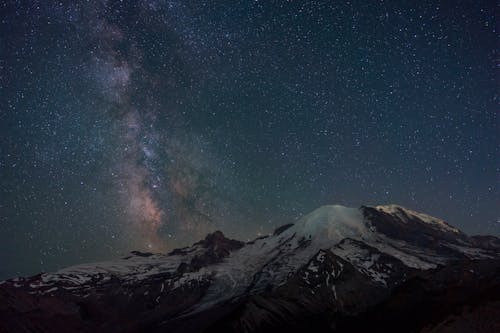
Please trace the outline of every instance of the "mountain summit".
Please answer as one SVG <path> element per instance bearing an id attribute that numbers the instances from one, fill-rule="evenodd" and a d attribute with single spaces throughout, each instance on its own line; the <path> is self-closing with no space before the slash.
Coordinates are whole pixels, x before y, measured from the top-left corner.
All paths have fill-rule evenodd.
<path id="1" fill-rule="evenodd" d="M 318 332 L 360 332 L 377 330 L 393 332 L 460 332 L 459 327 L 468 327 L 467 331 L 491 332 L 500 330 L 500 241 L 492 236 L 470 237 L 442 220 L 395 205 L 351 208 L 336 205 L 320 207 L 295 223 L 278 228 L 274 233 L 247 243 L 229 239 L 218 231 L 189 247 L 175 250 L 168 254 L 132 252 L 130 256 L 114 261 L 73 266 L 56 272 L 0 282 L 0 332 L 251 332 L 275 331 L 279 329 L 295 332 L 311 329 Z"/>

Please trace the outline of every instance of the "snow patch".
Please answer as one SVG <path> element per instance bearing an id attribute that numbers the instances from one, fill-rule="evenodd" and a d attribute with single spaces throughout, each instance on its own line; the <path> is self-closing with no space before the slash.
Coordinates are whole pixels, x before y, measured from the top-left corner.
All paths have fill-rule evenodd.
<path id="1" fill-rule="evenodd" d="M 373 207 L 379 211 L 387 213 L 398 217 L 404 222 L 408 221 L 408 217 L 415 217 L 425 223 L 435 226 L 444 231 L 455 233 L 461 233 L 458 229 L 450 225 L 442 220 L 423 213 L 420 213 L 394 204 L 392 205 L 381 205 Z"/>

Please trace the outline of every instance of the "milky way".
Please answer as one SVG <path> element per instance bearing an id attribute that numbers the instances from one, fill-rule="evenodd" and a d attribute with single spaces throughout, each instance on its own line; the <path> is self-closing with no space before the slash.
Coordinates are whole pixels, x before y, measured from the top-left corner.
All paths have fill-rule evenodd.
<path id="1" fill-rule="evenodd" d="M 500 233 L 498 202 L 498 167 L 499 145 L 497 107 L 495 2 L 475 1 L 444 4 L 437 1 L 402 2 L 330 1 L 168 1 L 164 0 L 132 1 L 98 0 L 73 3 L 46 1 L 3 1 L 0 10 L 0 242 L 10 251 L 0 251 L 0 277 L 57 269 L 68 264 L 119 257 L 132 250 L 165 251 L 189 244 L 218 229 L 235 238 L 250 240 L 296 219 L 323 204 L 363 205 L 395 203 L 442 218 L 469 233 Z"/>
<path id="2" fill-rule="evenodd" d="M 164 251 L 179 243 L 174 240 L 180 238 L 185 242 L 187 238 L 193 241 L 214 230 L 215 226 L 210 210 L 220 211 L 223 204 L 225 209 L 230 208 L 224 203 L 220 202 L 213 190 L 218 184 L 207 184 L 210 170 L 202 170 L 209 161 L 203 154 L 203 148 L 198 137 L 182 126 L 181 117 L 174 108 L 158 105 L 157 96 L 149 93 L 145 103 L 138 101 L 143 98 L 142 91 L 144 85 L 155 84 L 162 86 L 162 82 L 155 82 L 154 75 L 141 65 L 141 52 L 128 25 L 123 29 L 105 17 L 105 3 L 96 3 L 83 9 L 83 21 L 88 22 L 92 46 L 88 72 L 109 105 L 103 110 L 114 117 L 117 155 L 112 160 L 116 180 L 113 185 L 118 187 L 126 217 L 123 221 L 122 233 L 127 234 L 130 247 L 154 251 Z M 169 133 L 179 126 L 182 127 L 183 139 L 176 133 Z M 175 77 L 168 75 L 162 78 L 166 83 L 175 81 Z M 160 235 L 162 230 L 172 230 L 167 234 L 171 239 L 166 239 Z M 166 122 L 160 129 L 157 123 L 161 120 Z"/>
<path id="3" fill-rule="evenodd" d="M 150 110 L 141 110 L 133 103 L 134 73 L 141 70 L 140 55 L 133 41 L 128 39 L 122 30 L 115 25 L 102 18 L 100 13 L 104 8 L 99 6 L 87 8 L 91 17 L 87 19 L 90 24 L 89 28 L 94 34 L 96 52 L 92 52 L 91 69 L 103 95 L 112 104 L 112 110 L 117 113 L 117 128 L 118 144 L 116 149 L 121 151 L 115 161 L 119 186 L 126 212 L 129 218 L 124 227 L 126 231 L 134 234 L 133 240 L 139 239 L 139 243 L 130 245 L 159 251 L 165 249 L 165 243 L 159 240 L 158 232 L 165 220 L 165 212 L 159 205 L 154 192 L 156 187 L 155 170 L 150 164 L 155 155 L 155 149 L 158 144 L 159 135 L 154 129 L 154 116 Z M 125 44 L 129 49 L 125 54 L 119 50 L 120 44 Z"/>

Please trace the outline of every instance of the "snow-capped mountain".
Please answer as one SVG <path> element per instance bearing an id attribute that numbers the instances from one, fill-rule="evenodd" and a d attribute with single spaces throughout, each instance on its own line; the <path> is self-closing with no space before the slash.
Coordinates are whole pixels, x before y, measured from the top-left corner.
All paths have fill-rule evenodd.
<path id="1" fill-rule="evenodd" d="M 458 331 L 461 321 L 482 326 L 483 332 L 500 329 L 500 272 L 500 239 L 490 236 L 470 237 L 442 220 L 395 205 L 351 208 L 340 206 L 323 206 L 293 224 L 280 227 L 272 235 L 261 237 L 248 243 L 228 239 L 218 231 L 189 247 L 175 250 L 168 254 L 132 252 L 129 256 L 114 261 L 73 266 L 56 272 L 0 282 L 0 332 L 205 332 L 225 331 L 248 332 L 273 331 L 286 328 L 290 332 L 308 330 L 331 332 L 361 332 L 375 329 L 400 332 L 423 331 Z"/>

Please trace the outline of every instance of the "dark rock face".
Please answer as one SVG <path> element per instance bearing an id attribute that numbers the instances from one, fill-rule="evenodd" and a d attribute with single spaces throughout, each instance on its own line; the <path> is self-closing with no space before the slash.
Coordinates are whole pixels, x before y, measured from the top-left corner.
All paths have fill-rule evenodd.
<path id="1" fill-rule="evenodd" d="M 472 249 L 479 248 L 489 253 L 493 257 L 497 256 L 500 248 L 500 239 L 493 236 L 474 236 L 470 237 L 442 220 L 440 224 L 425 222 L 423 218 L 412 214 L 413 212 L 400 207 L 393 209 L 397 212 L 390 213 L 379 210 L 373 207 L 362 207 L 363 215 L 377 231 L 389 237 L 389 238 L 403 241 L 411 245 L 431 251 L 436 254 L 455 259 L 463 259 L 467 258 L 467 254 L 463 252 L 463 247 Z"/>
<path id="2" fill-rule="evenodd" d="M 215 232 L 193 246 L 186 253 L 177 251 L 183 255 L 187 253 L 197 252 L 188 263 L 182 262 L 175 271 L 165 273 L 161 272 L 149 274 L 147 279 L 130 279 L 125 282 L 113 276 L 93 276 L 92 280 L 80 286 L 76 287 L 63 281 L 56 282 L 56 286 L 41 292 L 34 292 L 30 285 L 43 284 L 42 276 L 38 275 L 31 278 L 17 281 L 9 281 L 0 286 L 0 332 L 33 332 L 141 332 L 148 329 L 166 316 L 176 316 L 197 303 L 210 285 L 210 276 L 203 276 L 199 279 L 182 284 L 179 289 L 174 286 L 189 272 L 196 271 L 203 267 L 220 261 L 232 251 L 242 247 L 244 243 L 226 238 L 221 232 Z M 139 258 L 150 258 L 153 254 L 134 251 L 130 253 Z M 134 257 L 127 257 L 123 260 L 129 260 Z"/>
<path id="3" fill-rule="evenodd" d="M 468 326 L 462 326 L 458 323 L 468 318 L 470 327 L 475 327 L 479 330 L 472 330 L 467 332 L 497 332 L 500 327 L 499 317 L 500 287 L 500 260 L 473 261 L 466 260 L 456 262 L 430 271 L 420 272 L 393 290 L 389 298 L 353 318 L 344 318 L 339 327 L 340 331 L 369 331 L 371 327 L 376 327 L 385 332 L 418 332 L 422 331 L 433 332 L 441 332 L 453 328 L 457 331 L 465 331 Z M 484 314 L 484 320 L 479 313 Z"/>
<path id="4" fill-rule="evenodd" d="M 284 225 L 279 227 L 274 230 L 273 235 L 275 236 L 280 234 L 289 228 L 293 226 L 293 224 L 286 224 Z"/>
<path id="5" fill-rule="evenodd" d="M 145 252 L 136 251 L 132 251 L 131 254 L 138 256 L 144 257 L 148 257 L 152 255 L 153 255 L 153 253 Z"/>
<path id="6" fill-rule="evenodd" d="M 367 220 L 371 221 L 374 227 L 379 231 L 394 239 L 399 239 L 418 246 L 435 248 L 439 247 L 444 240 L 449 241 L 454 243 L 467 240 L 467 236 L 459 231 L 456 233 L 446 229 L 440 228 L 434 224 L 427 223 L 418 217 L 410 214 L 402 208 L 395 208 L 397 214 L 385 212 L 372 207 L 362 207 L 363 213 Z"/>
<path id="7" fill-rule="evenodd" d="M 400 260 L 394 257 L 381 252 L 377 249 L 359 241 L 348 238 L 346 238 L 334 247 L 340 249 L 356 248 L 365 255 L 360 260 L 366 260 L 366 258 L 378 257 L 377 261 L 370 266 L 375 273 L 382 273 L 386 276 L 384 279 L 386 286 L 393 287 L 397 285 L 402 281 L 416 272 L 416 270 L 410 267 L 408 267 Z M 374 276 L 371 270 L 364 269 L 363 266 L 357 269 L 364 274 L 369 276 L 372 280 L 376 280 L 378 276 Z M 357 260 L 354 258 L 349 259 L 352 261 Z"/>
<path id="8" fill-rule="evenodd" d="M 477 235 L 475 236 L 470 237 L 470 239 L 475 246 L 481 248 L 490 250 L 494 251 L 499 249 L 500 247 L 500 239 L 496 237 L 492 236 Z"/>
<path id="9" fill-rule="evenodd" d="M 244 246 L 244 243 L 239 241 L 225 238 L 222 232 L 217 231 L 213 233 L 208 235 L 207 235 L 205 239 L 195 244 L 195 245 L 199 245 L 206 249 L 202 254 L 198 255 L 191 259 L 191 266 L 196 270 L 202 267 L 219 262 L 230 254 L 230 252 L 239 249 Z"/>
<path id="10" fill-rule="evenodd" d="M 152 275 L 147 281 L 124 283 L 118 280 L 112 280 L 107 283 L 93 283 L 85 286 L 89 293 L 82 296 L 74 294 L 70 290 L 61 289 L 50 291 L 45 294 L 35 294 L 27 287 L 15 287 L 8 283 L 0 286 L 0 297 L 2 301 L 0 305 L 0 332 L 32 332 L 140 332 L 160 320 L 164 316 L 176 316 L 195 304 L 203 295 L 210 283 L 210 279 L 203 279 L 197 282 L 186 285 L 181 288 L 173 289 L 171 285 L 163 285 L 161 276 Z"/>
<path id="11" fill-rule="evenodd" d="M 278 228 L 273 235 L 265 236 L 248 243 L 228 239 L 219 231 L 188 247 L 175 250 L 167 255 L 137 252 L 116 261 L 75 266 L 56 272 L 0 282 L 0 332 L 305 332 L 500 332 L 500 241 L 494 236 L 467 236 L 443 221 L 396 206 L 362 207 L 359 211 L 337 206 L 328 206 L 320 209 L 296 223 Z"/>

